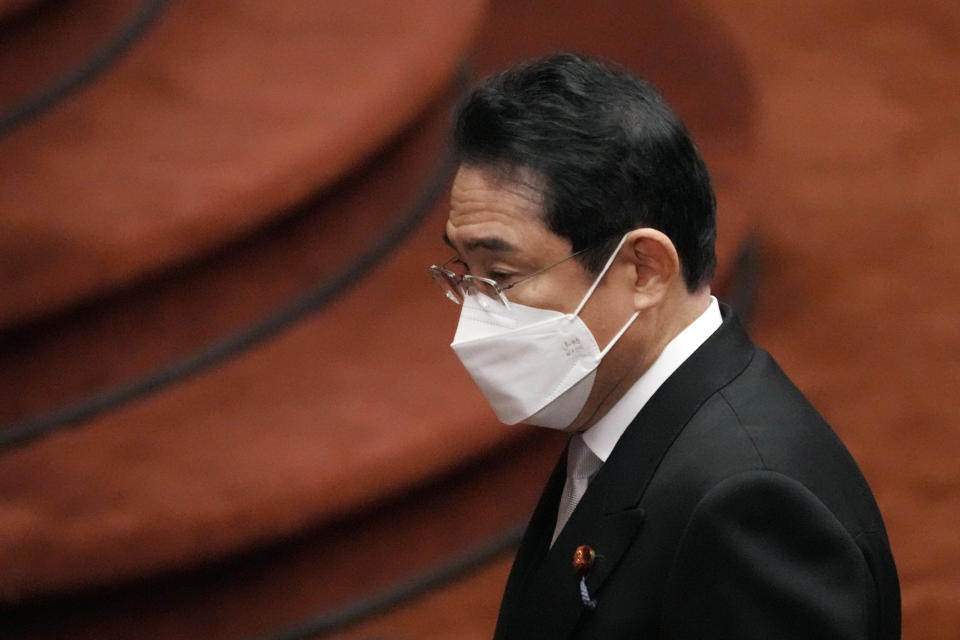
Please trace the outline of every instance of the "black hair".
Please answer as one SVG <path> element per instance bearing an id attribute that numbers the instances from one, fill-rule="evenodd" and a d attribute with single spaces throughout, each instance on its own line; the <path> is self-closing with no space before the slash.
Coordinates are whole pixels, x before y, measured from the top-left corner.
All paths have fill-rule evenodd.
<path id="1" fill-rule="evenodd" d="M 684 126 L 649 82 L 615 66 L 574 53 L 558 53 L 520 64 L 487 79 L 469 93 L 457 112 L 453 141 L 459 163 L 494 170 L 515 178 L 520 170 L 530 170 L 542 183 L 546 224 L 551 231 L 571 241 L 574 252 L 587 249 L 578 259 L 590 273 L 597 275 L 623 234 L 638 227 L 650 227 L 665 233 L 677 248 L 687 289 L 694 292 L 710 281 L 715 270 L 716 203 L 707 168 Z"/>

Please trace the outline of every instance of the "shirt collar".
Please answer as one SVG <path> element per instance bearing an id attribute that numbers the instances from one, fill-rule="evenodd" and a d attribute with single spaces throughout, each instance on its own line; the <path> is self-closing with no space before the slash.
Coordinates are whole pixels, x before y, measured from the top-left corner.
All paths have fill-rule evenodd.
<path id="1" fill-rule="evenodd" d="M 688 359 L 722 324 L 722 318 L 717 299 L 711 295 L 711 302 L 707 309 L 695 320 L 670 341 L 656 360 L 598 422 L 582 433 L 583 440 L 594 454 L 605 462 L 619 439 L 632 421 L 656 391 L 684 361 Z"/>

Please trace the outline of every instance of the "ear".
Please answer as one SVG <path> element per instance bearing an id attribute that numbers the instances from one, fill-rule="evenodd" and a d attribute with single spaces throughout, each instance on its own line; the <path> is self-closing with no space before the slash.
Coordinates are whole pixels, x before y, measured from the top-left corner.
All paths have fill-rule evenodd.
<path id="1" fill-rule="evenodd" d="M 645 310 L 659 305 L 682 276 L 678 254 L 673 243 L 663 232 L 650 228 L 640 228 L 629 233 L 624 244 L 629 251 L 629 258 L 632 262 L 636 275 L 634 290 L 634 306 L 636 310 Z"/>

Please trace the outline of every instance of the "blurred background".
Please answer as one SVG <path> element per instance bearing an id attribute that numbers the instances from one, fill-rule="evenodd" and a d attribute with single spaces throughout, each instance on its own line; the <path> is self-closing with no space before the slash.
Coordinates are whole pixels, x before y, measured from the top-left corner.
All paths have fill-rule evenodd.
<path id="1" fill-rule="evenodd" d="M 738 308 L 756 342 L 768 349 L 832 424 L 862 466 L 884 514 L 901 578 L 905 639 L 954 639 L 960 632 L 960 425 L 960 262 L 955 255 L 960 239 L 960 7 L 953 1 L 811 0 L 801 3 L 706 0 L 454 0 L 274 0 L 0 0 L 0 636 L 16 638 L 489 638 L 518 536 L 563 443 L 558 435 L 500 426 L 448 347 L 457 313 L 436 291 L 425 268 L 449 257 L 441 238 L 452 170 L 446 143 L 451 109 L 472 80 L 519 60 L 561 48 L 614 60 L 653 81 L 686 121 L 714 176 L 720 215 L 718 295 Z"/>

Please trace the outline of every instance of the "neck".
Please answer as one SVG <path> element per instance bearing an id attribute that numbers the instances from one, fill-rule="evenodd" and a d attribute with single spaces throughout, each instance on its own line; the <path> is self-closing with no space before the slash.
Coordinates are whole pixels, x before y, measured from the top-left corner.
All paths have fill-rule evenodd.
<path id="1" fill-rule="evenodd" d="M 649 346 L 645 351 L 646 358 L 641 371 L 636 376 L 635 380 L 656 360 L 671 341 L 705 312 L 711 303 L 711 292 L 708 286 L 695 293 L 685 292 L 674 300 L 665 300 L 664 305 L 654 310 L 653 321 L 653 339 L 649 342 Z"/>

